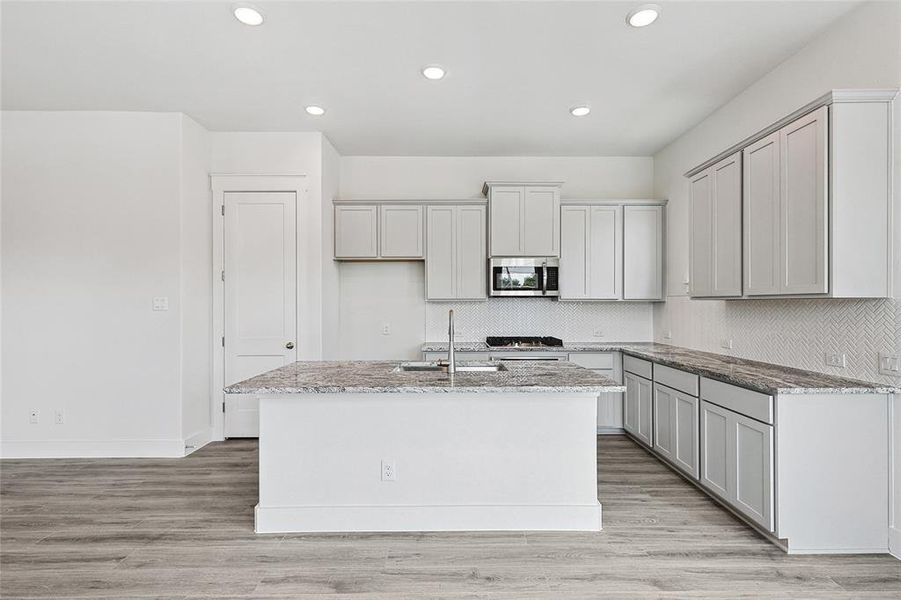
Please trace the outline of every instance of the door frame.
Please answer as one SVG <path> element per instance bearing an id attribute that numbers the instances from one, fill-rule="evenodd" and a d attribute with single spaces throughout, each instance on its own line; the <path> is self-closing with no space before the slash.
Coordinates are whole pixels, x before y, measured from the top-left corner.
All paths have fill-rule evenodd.
<path id="1" fill-rule="evenodd" d="M 295 192 L 295 211 L 296 219 L 295 252 L 300 258 L 301 222 L 301 209 L 307 186 L 307 177 L 303 175 L 210 174 L 210 182 L 213 196 L 212 209 L 212 302 L 211 375 L 210 404 L 213 441 L 222 441 L 224 437 L 224 414 L 225 354 L 222 342 L 225 328 L 225 313 L 224 309 L 225 287 L 222 275 L 224 268 L 225 221 L 224 212 L 225 193 L 233 192 Z M 297 313 L 300 317 L 301 280 L 299 259 L 295 263 L 297 287 L 296 301 L 298 305 Z M 295 323 L 295 338 L 299 347 L 298 332 L 300 328 L 299 318 Z"/>

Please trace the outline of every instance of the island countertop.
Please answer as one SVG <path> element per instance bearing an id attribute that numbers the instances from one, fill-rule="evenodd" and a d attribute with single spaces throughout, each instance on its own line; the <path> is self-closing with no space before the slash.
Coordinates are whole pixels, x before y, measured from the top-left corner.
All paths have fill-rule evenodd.
<path id="1" fill-rule="evenodd" d="M 565 361 L 532 362 L 514 361 L 503 362 L 506 370 L 495 372 L 459 372 L 452 376 L 442 372 L 405 372 L 397 370 L 401 361 L 299 361 L 227 387 L 224 392 L 231 394 L 302 394 L 359 393 L 590 393 L 624 392 L 626 387 L 609 378 Z"/>

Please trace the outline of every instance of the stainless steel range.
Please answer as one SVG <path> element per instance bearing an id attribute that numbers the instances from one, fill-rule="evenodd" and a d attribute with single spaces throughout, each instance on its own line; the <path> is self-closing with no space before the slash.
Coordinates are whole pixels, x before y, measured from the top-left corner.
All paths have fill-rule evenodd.
<path id="1" fill-rule="evenodd" d="M 491 348 L 535 348 L 537 349 L 563 346 L 563 342 L 560 338 L 550 337 L 522 336 L 490 336 L 486 338 L 486 344 Z"/>

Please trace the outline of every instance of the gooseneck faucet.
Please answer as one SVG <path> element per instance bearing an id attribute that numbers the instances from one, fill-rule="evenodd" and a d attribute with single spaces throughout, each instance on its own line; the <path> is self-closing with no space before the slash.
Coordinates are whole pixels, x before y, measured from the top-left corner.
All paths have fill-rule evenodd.
<path id="1" fill-rule="evenodd" d="M 449 312 L 448 339 L 448 343 L 447 374 L 454 374 L 456 370 L 455 360 L 454 339 L 454 312 L 452 308 Z"/>

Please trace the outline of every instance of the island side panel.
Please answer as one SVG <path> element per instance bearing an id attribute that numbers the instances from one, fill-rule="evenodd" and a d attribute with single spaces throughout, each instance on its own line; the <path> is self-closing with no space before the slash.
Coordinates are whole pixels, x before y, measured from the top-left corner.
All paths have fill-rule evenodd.
<path id="1" fill-rule="evenodd" d="M 600 530 L 600 506 L 597 501 L 596 394 L 586 393 L 386 393 L 378 394 L 302 394 L 286 396 L 260 395 L 260 497 L 256 515 L 257 532 L 350 531 L 528 530 Z M 396 481 L 382 481 L 382 460 L 394 462 Z"/>

